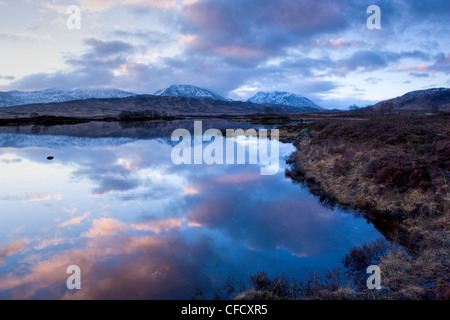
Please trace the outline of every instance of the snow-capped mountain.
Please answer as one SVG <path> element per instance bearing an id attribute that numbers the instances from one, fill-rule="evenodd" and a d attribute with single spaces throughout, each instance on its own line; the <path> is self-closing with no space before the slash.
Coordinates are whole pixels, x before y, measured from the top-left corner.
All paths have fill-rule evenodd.
<path id="1" fill-rule="evenodd" d="M 88 88 L 84 89 L 75 89 L 71 90 L 65 89 L 54 88 L 40 91 L 18 91 L 0 92 L 0 107 L 7 107 L 32 104 L 41 103 L 46 103 L 63 102 L 77 100 L 81 100 L 97 98 L 122 98 L 136 95 L 135 93 L 123 91 L 116 89 L 92 89 Z"/>
<path id="2" fill-rule="evenodd" d="M 209 90 L 190 85 L 171 85 L 170 87 L 156 91 L 153 95 L 161 96 L 184 97 L 194 98 L 201 99 L 208 99 L 224 101 L 232 101 L 225 98 Z"/>
<path id="3" fill-rule="evenodd" d="M 318 109 L 324 109 L 313 102 L 307 98 L 299 95 L 287 92 L 273 91 L 275 92 L 259 92 L 247 101 L 257 104 L 273 104 L 290 106 L 299 107 L 308 107 Z"/>

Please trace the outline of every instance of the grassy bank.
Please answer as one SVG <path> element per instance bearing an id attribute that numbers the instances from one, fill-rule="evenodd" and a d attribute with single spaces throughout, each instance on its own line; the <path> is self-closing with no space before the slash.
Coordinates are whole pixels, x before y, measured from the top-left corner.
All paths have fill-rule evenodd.
<path id="1" fill-rule="evenodd" d="M 375 260 L 382 270 L 384 293 L 378 297 L 397 299 L 449 299 L 450 270 L 448 252 L 449 245 L 450 179 L 450 119 L 449 115 L 431 116 L 407 116 L 406 115 L 353 120 L 321 119 L 312 123 L 280 127 L 282 141 L 295 143 L 297 151 L 291 158 L 292 169 L 286 173 L 295 181 L 304 183 L 326 204 L 361 210 L 369 213 L 380 231 L 393 243 L 397 243 L 407 250 L 394 249 Z M 364 249 L 356 248 L 346 262 L 358 272 L 367 266 L 360 262 Z M 357 293 L 348 297 L 359 297 Z M 341 288 L 335 289 L 349 293 Z"/>

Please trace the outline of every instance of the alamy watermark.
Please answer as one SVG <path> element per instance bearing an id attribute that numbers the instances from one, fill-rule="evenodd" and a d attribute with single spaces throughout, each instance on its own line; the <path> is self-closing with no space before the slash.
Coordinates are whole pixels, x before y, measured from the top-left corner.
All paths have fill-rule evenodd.
<path id="1" fill-rule="evenodd" d="M 367 28 L 371 30 L 377 29 L 381 29 L 381 11 L 380 7 L 375 5 L 370 5 L 367 9 L 366 13 L 371 15 L 367 20 Z"/>
<path id="2" fill-rule="evenodd" d="M 176 129 L 172 134 L 171 139 L 174 143 L 180 141 L 172 150 L 171 155 L 171 159 L 174 165 L 187 164 L 193 164 L 197 165 L 204 164 L 211 165 L 215 164 L 219 165 L 228 164 L 262 164 L 260 171 L 261 175 L 275 175 L 279 170 L 279 130 L 273 128 L 270 132 L 270 139 L 268 139 L 268 130 L 264 129 L 257 130 L 253 129 L 248 129 L 244 131 L 243 129 L 226 129 L 225 140 L 221 131 L 217 129 L 208 129 L 203 134 L 202 121 L 195 121 L 193 140 L 190 132 L 185 129 Z M 203 142 L 211 142 L 204 147 Z M 270 145 L 270 156 L 269 153 L 269 143 Z M 246 155 L 248 149 L 248 158 Z"/>
<path id="3" fill-rule="evenodd" d="M 375 289 L 378 290 L 382 289 L 381 284 L 381 271 L 378 265 L 372 265 L 367 268 L 366 272 L 367 274 L 371 274 L 367 280 L 366 283 L 368 289 L 371 290 Z"/>
<path id="4" fill-rule="evenodd" d="M 67 278 L 66 285 L 69 290 L 80 290 L 81 288 L 81 270 L 79 266 L 75 265 L 72 265 L 67 268 L 66 273 L 71 275 Z"/>
<path id="5" fill-rule="evenodd" d="M 66 25 L 69 30 L 77 30 L 81 29 L 81 10 L 79 6 L 75 5 L 70 5 L 67 9 L 67 14 L 70 15 L 67 19 L 66 21 Z"/>

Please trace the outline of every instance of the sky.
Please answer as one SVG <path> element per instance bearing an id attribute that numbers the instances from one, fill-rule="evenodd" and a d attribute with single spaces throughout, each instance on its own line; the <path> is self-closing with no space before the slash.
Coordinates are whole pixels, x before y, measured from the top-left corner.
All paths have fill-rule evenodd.
<path id="1" fill-rule="evenodd" d="M 246 100 L 260 91 L 287 91 L 306 96 L 323 107 L 344 109 L 353 104 L 364 106 L 402 95 L 410 91 L 438 87 L 450 87 L 450 23 L 450 1 L 446 0 L 320 0 L 62 0 L 58 1 L 0 0 L 0 91 L 19 90 L 39 90 L 56 87 L 73 88 L 115 88 L 145 94 L 153 93 L 172 84 L 189 84 L 212 90 L 225 97 L 237 100 Z M 372 15 L 366 9 L 371 5 L 377 5 L 381 10 L 381 29 L 368 29 L 366 21 Z M 67 20 L 72 21 L 67 9 L 72 5 L 80 6 L 80 29 L 67 28 Z"/>

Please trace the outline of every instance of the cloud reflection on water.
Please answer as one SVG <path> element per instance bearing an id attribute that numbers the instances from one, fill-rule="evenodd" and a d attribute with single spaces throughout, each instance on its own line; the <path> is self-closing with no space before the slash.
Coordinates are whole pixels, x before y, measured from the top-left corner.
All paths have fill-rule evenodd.
<path id="1" fill-rule="evenodd" d="M 109 298 L 165 299 L 190 298 L 195 287 L 202 287 L 212 292 L 229 277 L 247 281 L 249 274 L 264 269 L 270 273 L 286 272 L 301 277 L 303 267 L 318 270 L 337 265 L 345 252 L 352 246 L 381 236 L 376 230 L 362 219 L 340 211 L 332 211 L 320 205 L 316 199 L 284 177 L 283 171 L 274 176 L 261 176 L 258 166 L 243 165 L 219 166 L 173 166 L 170 159 L 171 146 L 159 140 L 138 140 L 121 143 L 106 143 L 56 147 L 44 147 L 0 148 L 0 175 L 7 178 L 0 187 L 3 214 L 0 218 L 0 260 L 0 298 L 84 298 L 88 299 Z M 65 288 L 66 267 L 74 263 L 82 268 L 82 291 L 70 292 Z M 16 202 L 11 199 L 23 199 L 33 194 L 59 194 L 60 198 L 51 197 L 40 202 Z M 29 167 L 35 168 L 31 176 L 38 181 L 26 184 Z M 283 155 L 291 152 L 293 147 L 285 145 L 280 150 Z M 56 159 L 50 163 L 44 159 L 51 153 Z M 16 180 L 22 181 L 20 187 L 9 188 Z M 43 188 L 46 192 L 35 193 Z"/>

